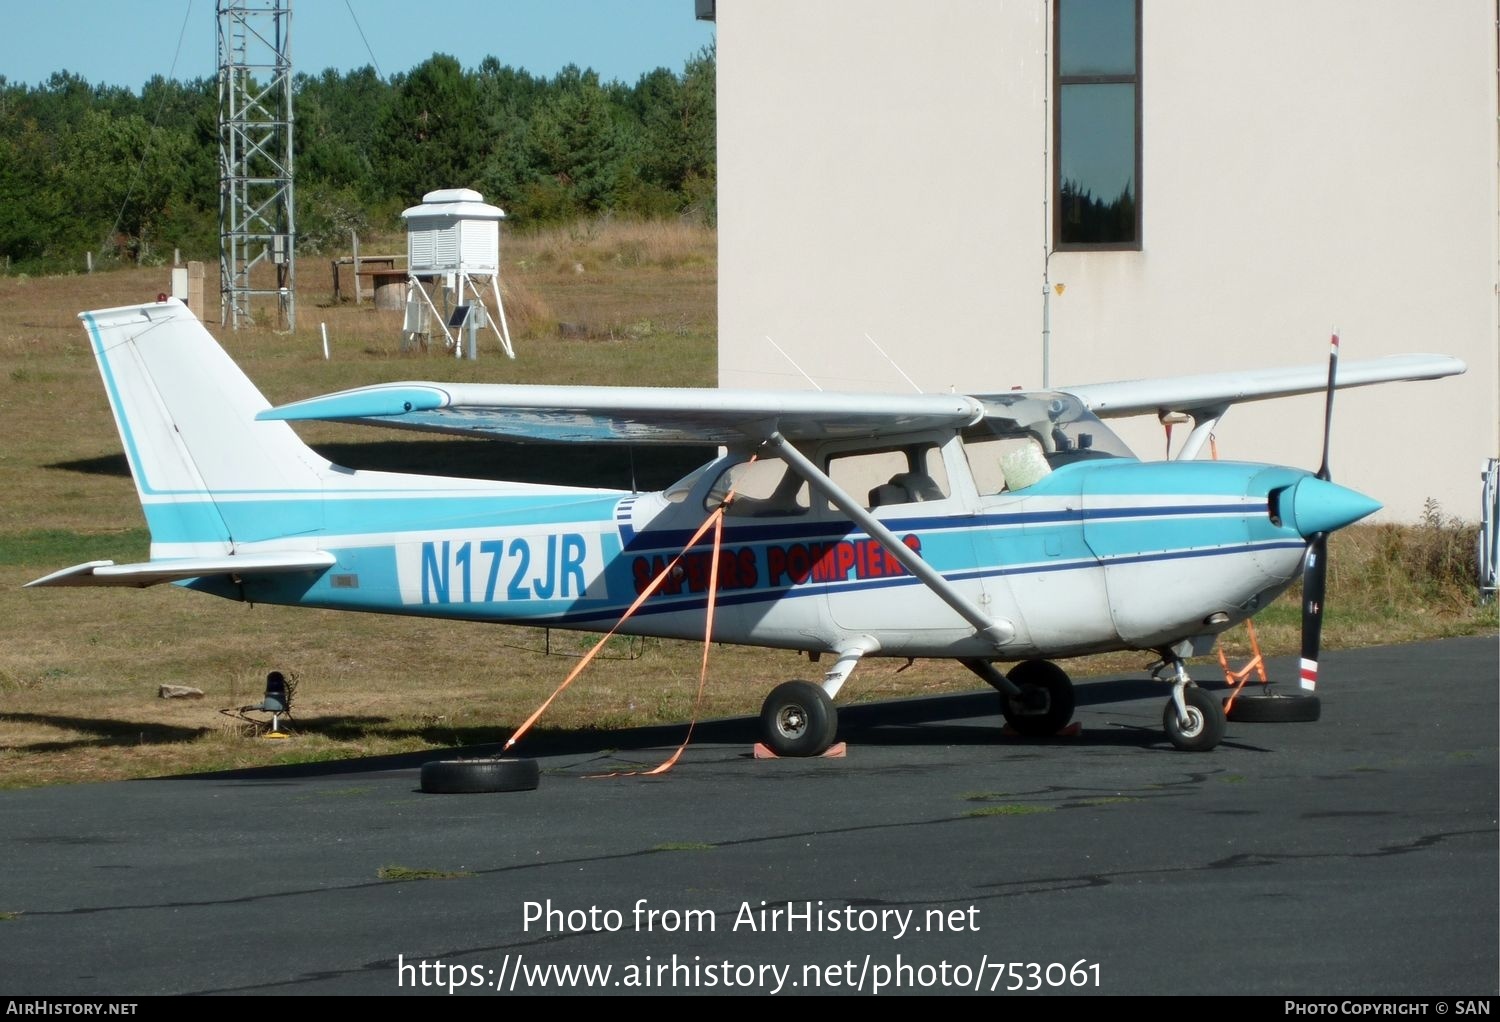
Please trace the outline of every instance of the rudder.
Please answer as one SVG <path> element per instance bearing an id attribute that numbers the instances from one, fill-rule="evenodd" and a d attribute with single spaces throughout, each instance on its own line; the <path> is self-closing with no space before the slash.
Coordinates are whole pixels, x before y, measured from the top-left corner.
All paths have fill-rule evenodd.
<path id="1" fill-rule="evenodd" d="M 271 405 L 186 307 L 176 300 L 82 313 L 152 538 L 152 558 L 232 554 L 236 545 L 307 530 L 320 518 L 322 481 L 330 464 L 307 447 L 285 422 L 256 421 L 255 415 Z M 259 503 L 274 495 L 281 513 L 269 521 Z"/>

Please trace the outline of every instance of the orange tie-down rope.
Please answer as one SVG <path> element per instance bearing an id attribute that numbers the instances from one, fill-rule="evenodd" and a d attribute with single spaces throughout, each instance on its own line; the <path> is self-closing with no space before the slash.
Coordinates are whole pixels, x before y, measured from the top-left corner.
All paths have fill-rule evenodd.
<path id="1" fill-rule="evenodd" d="M 1258 636 L 1252 620 L 1246 619 L 1245 624 L 1251 645 L 1252 657 L 1243 668 L 1237 671 L 1232 669 L 1221 643 L 1216 645 L 1217 655 L 1227 683 L 1234 688 L 1225 704 L 1225 713 L 1229 712 L 1252 672 L 1258 675 L 1261 685 L 1269 684 L 1265 669 L 1263 656 L 1258 642 Z M 1210 432 L 1209 439 L 1212 460 L 1218 460 L 1216 436 Z"/>
<path id="2" fill-rule="evenodd" d="M 692 547 L 712 528 L 714 532 L 710 564 L 704 642 L 697 696 L 687 734 L 677 749 L 667 760 L 649 771 L 632 771 L 598 775 L 589 775 L 589 779 L 641 775 L 652 776 L 666 773 L 673 768 L 689 744 L 699 714 L 706 685 L 706 676 L 716 604 L 719 559 L 722 537 L 722 520 L 736 493 L 732 487 L 723 501 L 696 531 L 683 548 L 651 581 L 613 626 L 579 662 L 564 680 L 506 742 L 502 752 L 506 752 L 527 733 L 561 693 L 573 683 L 608 641 L 660 586 Z M 753 456 L 746 464 L 752 463 L 757 459 Z"/>

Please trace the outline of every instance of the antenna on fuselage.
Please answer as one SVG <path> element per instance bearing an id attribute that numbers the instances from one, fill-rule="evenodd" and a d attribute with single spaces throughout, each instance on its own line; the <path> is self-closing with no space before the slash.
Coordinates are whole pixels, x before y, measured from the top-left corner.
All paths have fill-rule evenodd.
<path id="1" fill-rule="evenodd" d="M 822 392 L 823 388 L 808 374 L 801 367 L 789 354 L 768 335 L 765 335 L 765 339 L 813 386 L 817 391 Z"/>
<path id="2" fill-rule="evenodd" d="M 909 385 L 919 394 L 924 393 L 922 390 L 911 378 L 871 336 L 867 331 L 864 335 L 866 340 L 883 356 Z"/>

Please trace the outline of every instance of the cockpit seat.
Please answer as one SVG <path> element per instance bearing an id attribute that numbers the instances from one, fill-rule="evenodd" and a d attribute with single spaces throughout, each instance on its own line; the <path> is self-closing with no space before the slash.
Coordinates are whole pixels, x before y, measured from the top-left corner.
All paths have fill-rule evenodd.
<path id="1" fill-rule="evenodd" d="M 913 471 L 894 474 L 887 483 L 875 487 L 868 493 L 868 506 L 872 509 L 879 507 L 944 499 L 945 495 L 935 481 L 925 473 Z"/>
<path id="2" fill-rule="evenodd" d="M 936 482 L 924 472 L 911 471 L 895 474 L 890 480 L 890 484 L 903 487 L 909 495 L 909 501 L 920 502 L 943 500 L 946 496 Z"/>
<path id="3" fill-rule="evenodd" d="M 911 496 L 904 486 L 893 483 L 886 483 L 875 487 L 869 491 L 867 501 L 870 509 L 907 503 L 912 501 Z"/>

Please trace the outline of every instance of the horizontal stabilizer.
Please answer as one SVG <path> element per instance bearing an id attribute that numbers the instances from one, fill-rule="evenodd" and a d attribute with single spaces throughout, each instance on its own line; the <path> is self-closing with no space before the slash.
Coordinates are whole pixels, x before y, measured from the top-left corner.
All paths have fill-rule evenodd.
<path id="1" fill-rule="evenodd" d="M 116 564 L 112 561 L 92 561 L 61 570 L 28 583 L 25 587 L 95 586 L 143 588 L 158 584 L 214 575 L 254 576 L 325 570 L 337 562 L 332 554 L 319 551 L 306 552 L 249 554 L 216 558 L 192 558 L 154 561 L 130 564 Z"/>

